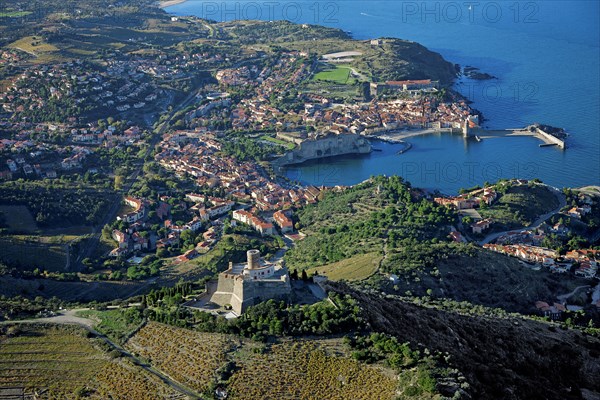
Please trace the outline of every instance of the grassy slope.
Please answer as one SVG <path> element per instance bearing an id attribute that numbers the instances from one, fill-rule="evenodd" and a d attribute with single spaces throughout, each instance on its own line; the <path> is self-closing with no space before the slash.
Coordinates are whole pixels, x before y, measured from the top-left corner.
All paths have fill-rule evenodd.
<path id="1" fill-rule="evenodd" d="M 38 228 L 32 215 L 28 208 L 22 205 L 0 205 L 0 213 L 3 219 L 3 224 L 9 229 L 13 231 L 30 233 L 36 231 Z"/>
<path id="2" fill-rule="evenodd" d="M 516 259 L 487 251 L 477 247 L 450 243 L 440 240 L 435 244 L 422 239 L 405 241 L 400 239 L 395 243 L 389 238 L 374 236 L 353 240 L 345 238 L 339 228 L 350 223 L 360 223 L 368 219 L 373 212 L 382 211 L 390 204 L 384 187 L 381 196 L 367 183 L 351 190 L 329 196 L 315 206 L 308 207 L 299 212 L 299 218 L 308 237 L 286 255 L 286 261 L 291 268 L 307 268 L 328 275 L 334 280 L 358 280 L 372 274 L 361 268 L 371 254 L 382 254 L 386 243 L 385 256 L 381 262 L 382 272 L 394 272 L 401 279 L 395 285 L 378 273 L 366 280 L 368 284 L 395 294 L 421 296 L 430 295 L 436 298 L 447 298 L 459 301 L 468 301 L 474 304 L 502 308 L 509 311 L 527 313 L 534 312 L 534 303 L 539 300 L 554 302 L 558 295 L 568 293 L 575 287 L 586 283 L 573 277 L 553 275 L 544 270 L 533 271 L 521 265 Z M 510 203 L 513 210 L 520 209 L 523 216 L 534 218 L 556 206 L 557 201 L 554 195 L 543 187 L 517 187 L 509 190 L 503 205 L 509 204 L 508 199 L 518 198 L 519 204 Z M 414 215 L 410 223 L 396 230 L 401 237 L 414 235 L 410 230 L 419 225 L 421 218 Z M 320 257 L 343 257 L 332 264 Z M 428 237 L 425 230 L 417 232 L 417 237 Z M 533 205 L 524 204 L 529 200 Z"/>
<path id="3" fill-rule="evenodd" d="M 431 202 L 420 198 L 397 177 L 388 178 L 377 177 L 372 180 L 341 192 L 329 193 L 317 204 L 305 207 L 298 214 L 302 232 L 308 236 L 285 255 L 289 267 L 302 269 L 320 266 L 347 259 L 356 255 L 377 252 L 383 253 L 386 242 L 390 251 L 403 247 L 410 248 L 418 241 L 444 238 L 447 234 L 446 225 L 452 217 L 448 209 L 437 207 Z"/>
<path id="4" fill-rule="evenodd" d="M 9 237 L 0 237 L 0 260 L 8 263 L 12 265 L 20 265 L 23 269 L 31 270 L 38 268 L 45 270 L 59 272 L 64 272 L 67 260 L 65 246 L 43 244 L 32 241 L 24 241 Z"/>
<path id="5" fill-rule="evenodd" d="M 139 328 L 142 322 L 142 320 L 136 310 L 132 309 L 133 312 L 130 312 L 126 309 L 114 309 L 103 311 L 91 310 L 86 310 L 78 312 L 77 315 L 86 318 L 98 321 L 97 325 L 94 326 L 96 330 L 106 335 L 112 340 L 118 343 L 123 343 L 133 331 Z"/>
<path id="6" fill-rule="evenodd" d="M 330 279 L 335 281 L 340 280 L 357 281 L 365 279 L 374 274 L 377 270 L 382 257 L 376 253 L 367 253 L 369 254 L 358 255 L 351 258 L 323 266 L 309 269 L 307 272 L 310 276 L 313 272 L 317 272 L 322 275 L 326 275 Z"/>

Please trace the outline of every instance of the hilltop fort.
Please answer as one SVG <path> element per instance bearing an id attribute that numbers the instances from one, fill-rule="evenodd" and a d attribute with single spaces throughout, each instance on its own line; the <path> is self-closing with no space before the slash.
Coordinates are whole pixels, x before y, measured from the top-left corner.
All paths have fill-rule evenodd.
<path id="1" fill-rule="evenodd" d="M 248 250 L 247 255 L 247 263 L 231 264 L 227 270 L 219 274 L 217 291 L 211 297 L 210 302 L 225 306 L 231 306 L 233 312 L 240 315 L 250 306 L 269 299 L 285 299 L 290 295 L 291 291 L 290 279 L 287 268 L 267 261 L 261 258 L 259 250 Z"/>

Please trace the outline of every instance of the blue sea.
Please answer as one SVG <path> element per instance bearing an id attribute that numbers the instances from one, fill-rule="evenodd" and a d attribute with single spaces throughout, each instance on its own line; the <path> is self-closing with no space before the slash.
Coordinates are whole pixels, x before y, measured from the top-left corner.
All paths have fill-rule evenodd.
<path id="1" fill-rule="evenodd" d="M 400 145 L 378 142 L 373 145 L 379 150 L 367 156 L 334 158 L 287 169 L 286 174 L 292 179 L 315 185 L 352 185 L 378 174 L 401 175 L 416 186 L 454 194 L 459 189 L 502 178 L 538 178 L 556 187 L 575 187 L 600 183 L 600 2 L 593 0 L 571 1 L 333 1 L 191 1 L 165 9 L 176 15 L 194 15 L 219 21 L 237 19 L 287 20 L 336 27 L 348 31 L 356 39 L 395 37 L 418 42 L 439 53 L 452 63 L 475 66 L 499 79 L 488 81 L 459 80 L 454 87 L 468 97 L 486 118 L 485 127 L 499 129 L 523 127 L 535 121 L 561 127 L 570 133 L 566 150 L 550 147 L 538 147 L 540 141 L 531 137 L 486 139 L 481 142 L 465 141 L 460 137 L 447 134 L 416 137 L 407 140 L 414 146 L 407 153 L 397 155 Z"/>

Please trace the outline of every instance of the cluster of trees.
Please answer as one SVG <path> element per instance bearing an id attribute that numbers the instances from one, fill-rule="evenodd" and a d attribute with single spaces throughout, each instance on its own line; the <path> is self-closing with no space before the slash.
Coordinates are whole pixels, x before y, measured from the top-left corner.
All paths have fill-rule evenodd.
<path id="1" fill-rule="evenodd" d="M 143 297 L 142 304 L 147 307 L 144 312 L 148 319 L 181 327 L 193 328 L 205 332 L 214 332 L 236 334 L 259 340 L 265 340 L 268 335 L 282 336 L 325 335 L 355 331 L 364 327 L 360 314 L 360 309 L 355 301 L 351 297 L 331 294 L 329 300 L 306 306 L 301 307 L 297 305 L 290 306 L 282 301 L 270 300 L 249 308 L 243 315 L 236 319 L 230 320 L 207 313 L 198 311 L 193 312 L 188 309 L 179 306 L 185 297 L 197 290 L 197 286 L 188 282 L 179 284 L 171 288 L 164 288 L 154 291 Z"/>
<path id="2" fill-rule="evenodd" d="M 304 101 L 298 97 L 298 91 L 294 88 L 281 92 L 273 92 L 270 96 L 269 101 L 271 106 L 285 113 L 286 112 L 293 111 L 298 112 L 303 109 L 304 105 Z"/>
<path id="3" fill-rule="evenodd" d="M 307 270 L 303 270 L 299 273 L 297 269 L 293 269 L 295 270 L 291 270 L 289 275 L 291 280 L 301 280 L 306 282 L 307 281 L 312 280 L 308 275 L 306 271 Z"/>
<path id="4" fill-rule="evenodd" d="M 0 186 L 0 204 L 23 205 L 27 206 L 38 224 L 43 227 L 48 226 L 54 227 L 85 224 L 92 225 L 99 221 L 107 208 L 109 201 L 105 193 L 95 190 L 88 190 L 82 189 L 72 190 L 68 189 L 60 190 L 39 184 L 35 185 L 25 182 L 14 181 L 5 183 Z"/>
<path id="5" fill-rule="evenodd" d="M 95 154 L 99 159 L 102 165 L 108 165 L 115 170 L 115 175 L 127 176 L 130 169 L 133 168 L 135 162 L 138 161 L 138 154 L 140 150 L 137 146 L 129 146 L 125 148 L 118 147 L 108 148 L 98 148 Z"/>
<path id="6" fill-rule="evenodd" d="M 440 377 L 447 381 L 454 381 L 457 388 L 461 375 L 458 370 L 447 367 L 448 359 L 438 352 L 432 354 L 428 349 L 420 350 L 413 350 L 408 342 L 400 343 L 396 337 L 383 333 L 374 332 L 367 335 L 363 334 L 344 337 L 344 343 L 349 346 L 352 351 L 352 357 L 359 361 L 370 363 L 381 361 L 399 373 L 400 386 L 403 387 L 403 393 L 409 397 L 430 398 L 433 394 L 438 392 L 437 382 Z M 457 390 L 452 388 L 451 392 Z"/>
<path id="7" fill-rule="evenodd" d="M 193 293 L 199 289 L 198 285 L 191 282 L 181 282 L 172 287 L 164 287 L 159 290 L 153 290 L 142 298 L 142 305 L 149 307 L 159 307 L 164 304 L 171 305 L 176 305 L 180 303 L 183 298 Z"/>
<path id="8" fill-rule="evenodd" d="M 143 280 L 153 276 L 156 276 L 160 274 L 160 269 L 163 265 L 163 261 L 159 259 L 155 256 L 146 256 L 140 264 L 135 264 L 128 267 L 126 274 L 127 278 L 131 280 Z"/>
<path id="9" fill-rule="evenodd" d="M 570 232 L 567 236 L 561 236 L 552 233 L 545 236 L 541 243 L 541 246 L 544 247 L 556 250 L 559 254 L 564 255 L 568 251 L 581 249 L 590 247 L 590 243 L 583 237 Z"/>
<path id="10" fill-rule="evenodd" d="M 230 332 L 260 340 L 264 339 L 267 335 L 286 336 L 317 335 L 327 335 L 357 330 L 364 326 L 360 315 L 360 309 L 352 298 L 333 294 L 329 297 L 335 306 L 327 301 L 321 302 L 308 306 L 301 307 L 297 305 L 289 306 L 284 302 L 279 302 L 272 300 L 251 307 L 239 318 L 230 323 Z"/>
<path id="11" fill-rule="evenodd" d="M 397 370 L 411 367 L 417 364 L 421 357 L 420 351 L 416 350 L 412 350 L 409 343 L 400 343 L 395 337 L 381 333 L 371 333 L 369 336 L 360 334 L 352 336 L 348 336 L 344 337 L 344 343 L 348 345 L 352 350 L 352 357 L 360 361 L 371 363 L 383 360 L 391 367 Z"/>
<path id="12" fill-rule="evenodd" d="M 252 139 L 243 137 L 237 137 L 232 140 L 224 141 L 222 149 L 223 152 L 228 155 L 234 157 L 238 160 L 245 161 L 251 160 L 258 161 L 267 160 L 274 152 L 274 148 L 276 147 L 280 150 L 275 152 L 282 153 L 284 149 L 282 146 L 270 146 L 264 145 Z"/>
<path id="13" fill-rule="evenodd" d="M 43 312 L 49 312 L 57 310 L 62 307 L 66 307 L 67 303 L 55 297 L 48 299 L 38 296 L 33 299 L 21 296 L 17 296 L 10 298 L 3 295 L 0 298 L 0 321 L 5 320 L 13 320 L 17 319 L 30 318 Z"/>

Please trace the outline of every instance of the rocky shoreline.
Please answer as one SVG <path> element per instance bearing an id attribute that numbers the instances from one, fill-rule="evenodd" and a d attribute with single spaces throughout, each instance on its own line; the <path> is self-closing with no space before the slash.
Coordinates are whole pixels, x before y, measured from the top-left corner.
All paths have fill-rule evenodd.
<path id="1" fill-rule="evenodd" d="M 490 74 L 483 72 L 481 72 L 479 68 L 470 66 L 465 66 L 462 71 L 462 75 L 468 78 L 475 80 L 489 80 L 498 79 L 498 78 Z"/>

